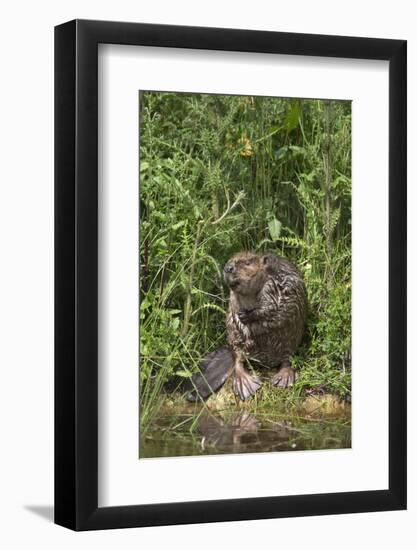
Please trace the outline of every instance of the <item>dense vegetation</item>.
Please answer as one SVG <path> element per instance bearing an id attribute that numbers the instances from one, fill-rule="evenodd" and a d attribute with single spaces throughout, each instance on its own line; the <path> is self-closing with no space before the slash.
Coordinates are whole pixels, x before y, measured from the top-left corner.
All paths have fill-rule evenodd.
<path id="1" fill-rule="evenodd" d="M 225 343 L 224 321 L 228 294 L 222 282 L 222 266 L 232 254 L 242 249 L 272 250 L 293 260 L 304 274 L 309 298 L 309 312 L 306 335 L 293 364 L 300 369 L 300 377 L 289 395 L 300 396 L 307 392 L 321 390 L 348 398 L 350 394 L 351 270 L 351 102 L 276 98 L 145 92 L 140 96 L 140 340 L 141 362 L 140 370 L 142 424 L 146 422 L 166 380 L 174 375 L 187 378 L 194 370 L 202 355 Z"/>

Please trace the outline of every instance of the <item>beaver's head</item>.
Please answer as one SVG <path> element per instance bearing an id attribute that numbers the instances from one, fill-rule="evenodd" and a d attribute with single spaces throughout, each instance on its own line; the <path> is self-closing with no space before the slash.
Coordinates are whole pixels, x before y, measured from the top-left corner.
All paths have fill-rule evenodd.
<path id="1" fill-rule="evenodd" d="M 242 252 L 233 256 L 226 264 L 224 268 L 224 277 L 227 284 L 236 294 L 247 295 L 256 295 L 262 289 L 267 277 L 266 264 L 265 257 L 251 252 Z"/>

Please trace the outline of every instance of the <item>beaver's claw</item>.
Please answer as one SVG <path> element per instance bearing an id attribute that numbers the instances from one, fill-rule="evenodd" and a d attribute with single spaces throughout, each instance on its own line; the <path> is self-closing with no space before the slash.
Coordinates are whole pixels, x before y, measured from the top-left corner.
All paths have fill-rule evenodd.
<path id="1" fill-rule="evenodd" d="M 245 400 L 254 395 L 261 385 L 259 378 L 250 374 L 245 370 L 241 369 L 237 374 L 236 372 L 233 382 L 233 390 L 236 396 L 238 396 L 241 400 Z"/>
<path id="2" fill-rule="evenodd" d="M 251 309 L 243 309 L 238 312 L 238 317 L 240 321 L 244 324 L 246 324 L 255 320 L 255 309 L 253 308 Z"/>

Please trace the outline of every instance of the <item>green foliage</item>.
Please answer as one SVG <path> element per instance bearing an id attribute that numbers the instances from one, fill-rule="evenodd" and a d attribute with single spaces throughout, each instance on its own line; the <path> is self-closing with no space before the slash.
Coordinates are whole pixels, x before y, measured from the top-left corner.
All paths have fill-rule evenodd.
<path id="1" fill-rule="evenodd" d="M 293 392 L 325 383 L 338 395 L 349 396 L 350 390 L 351 278 L 351 102 L 192 94 L 142 92 L 140 99 L 140 298 L 141 392 L 143 423 L 150 412 L 165 381 L 173 375 L 189 376 L 203 355 L 225 342 L 224 318 L 227 305 L 227 292 L 222 283 L 222 266 L 232 254 L 243 249 L 272 250 L 293 260 L 304 274 L 309 297 L 309 314 L 306 338 L 294 361 L 301 374 Z"/>

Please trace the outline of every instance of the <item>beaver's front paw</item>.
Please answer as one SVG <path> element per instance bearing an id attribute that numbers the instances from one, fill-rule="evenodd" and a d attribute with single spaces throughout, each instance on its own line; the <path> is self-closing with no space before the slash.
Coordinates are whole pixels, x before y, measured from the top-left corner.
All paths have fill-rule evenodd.
<path id="1" fill-rule="evenodd" d="M 256 309 L 252 308 L 253 309 L 243 309 L 239 311 L 237 315 L 239 319 L 243 324 L 247 324 L 253 322 L 256 318 Z"/>
<path id="2" fill-rule="evenodd" d="M 280 370 L 273 376 L 271 380 L 272 384 L 278 387 L 286 388 L 293 385 L 297 378 L 297 374 L 295 370 L 289 366 L 285 366 L 280 368 Z"/>

